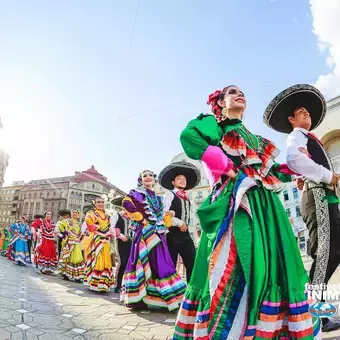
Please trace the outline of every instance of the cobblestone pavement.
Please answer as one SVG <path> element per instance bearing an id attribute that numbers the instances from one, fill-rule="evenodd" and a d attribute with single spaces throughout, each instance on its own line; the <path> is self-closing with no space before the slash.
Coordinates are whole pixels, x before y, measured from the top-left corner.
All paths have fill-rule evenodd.
<path id="1" fill-rule="evenodd" d="M 32 267 L 20 267 L 5 258 L 0 257 L 0 340 L 10 339 L 19 340 L 67 340 L 118 339 L 122 340 L 129 339 L 141 340 L 146 339 L 162 340 L 171 339 L 176 313 L 150 311 L 132 312 L 119 303 L 117 294 L 112 293 L 106 294 L 91 292 L 83 285 L 65 281 L 56 276 L 45 276 Z M 340 331 L 324 334 L 323 339 L 340 339 Z M 332 283 L 340 283 L 340 270 L 332 277 Z M 308 270 L 312 262 L 309 258 L 304 258 L 305 265 Z"/>
<path id="2" fill-rule="evenodd" d="M 64 340 L 99 339 L 103 340 L 110 339 L 152 339 L 156 340 L 171 339 L 172 331 L 177 313 L 158 312 L 150 311 L 132 312 L 118 302 L 118 294 L 111 293 L 107 294 L 91 292 L 84 285 L 61 280 L 58 276 L 45 276 L 32 267 L 22 267 L 0 256 L 0 340 L 10 339 L 19 340 Z"/>

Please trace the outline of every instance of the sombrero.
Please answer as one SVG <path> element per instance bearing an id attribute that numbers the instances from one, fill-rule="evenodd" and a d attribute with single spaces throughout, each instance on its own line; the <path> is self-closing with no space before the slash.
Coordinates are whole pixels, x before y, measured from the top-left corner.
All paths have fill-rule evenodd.
<path id="1" fill-rule="evenodd" d="M 35 214 L 34 217 L 34 219 L 44 218 L 44 215 L 39 214 Z"/>
<path id="2" fill-rule="evenodd" d="M 115 206 L 121 207 L 122 205 L 122 204 L 124 197 L 122 196 L 118 196 L 120 197 L 117 197 L 112 200 L 111 199 L 111 203 Z"/>
<path id="3" fill-rule="evenodd" d="M 58 211 L 58 215 L 63 217 L 63 216 L 67 215 L 71 215 L 71 211 L 67 209 L 63 209 Z"/>
<path id="4" fill-rule="evenodd" d="M 85 214 L 89 211 L 93 209 L 93 206 L 91 205 L 87 205 L 83 206 L 83 213 Z"/>
<path id="5" fill-rule="evenodd" d="M 183 161 L 179 162 L 175 162 L 169 165 L 162 170 L 159 176 L 159 182 L 161 186 L 171 191 L 174 187 L 172 183 L 176 176 L 182 175 L 186 177 L 187 183 L 187 187 L 184 189 L 188 190 L 192 189 L 198 185 L 201 179 L 201 175 L 199 169 L 194 165 L 188 162 Z"/>
<path id="6" fill-rule="evenodd" d="M 292 115 L 295 110 L 300 107 L 304 107 L 310 114 L 312 123 L 310 131 L 314 129 L 320 125 L 324 118 L 326 113 L 326 100 L 320 91 L 311 85 L 305 84 L 298 84 L 288 88 L 277 95 L 270 103 L 267 107 L 264 114 L 263 119 L 267 126 L 279 132 L 288 134 L 294 129 L 288 120 L 288 117 Z"/>

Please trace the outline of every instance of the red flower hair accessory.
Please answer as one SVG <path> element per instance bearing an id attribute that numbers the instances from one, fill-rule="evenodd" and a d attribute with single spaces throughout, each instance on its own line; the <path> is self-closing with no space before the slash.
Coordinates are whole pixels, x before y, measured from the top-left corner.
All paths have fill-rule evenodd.
<path id="1" fill-rule="evenodd" d="M 211 105 L 211 110 L 214 114 L 216 118 L 216 119 L 219 123 L 222 119 L 221 114 L 221 108 L 218 104 L 217 102 L 219 99 L 222 92 L 221 90 L 216 90 L 214 93 L 210 94 L 207 101 L 207 105 Z"/>

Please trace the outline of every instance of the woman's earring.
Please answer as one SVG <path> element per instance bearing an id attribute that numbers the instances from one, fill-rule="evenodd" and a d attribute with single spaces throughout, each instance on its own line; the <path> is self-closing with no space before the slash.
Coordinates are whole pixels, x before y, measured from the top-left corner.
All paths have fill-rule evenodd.
<path id="1" fill-rule="evenodd" d="M 227 108 L 223 108 L 222 111 L 222 116 L 227 117 L 228 113 L 228 109 Z"/>

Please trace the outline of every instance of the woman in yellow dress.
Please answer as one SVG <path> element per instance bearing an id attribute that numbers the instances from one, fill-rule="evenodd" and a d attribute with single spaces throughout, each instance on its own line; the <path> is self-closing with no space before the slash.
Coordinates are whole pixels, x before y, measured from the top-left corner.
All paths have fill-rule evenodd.
<path id="1" fill-rule="evenodd" d="M 89 286 L 90 290 L 102 292 L 108 292 L 114 285 L 114 279 L 110 251 L 110 240 L 114 233 L 113 229 L 110 226 L 110 220 L 109 216 L 104 209 L 104 199 L 100 197 L 97 197 L 94 202 L 95 208 L 88 212 L 85 219 L 88 231 L 93 235 L 89 244 L 85 252 L 87 254 L 85 271 L 84 284 Z"/>
<path id="2" fill-rule="evenodd" d="M 59 229 L 63 235 L 61 246 L 61 253 L 59 261 L 59 272 L 65 280 L 71 279 L 79 282 L 83 279 L 85 266 L 82 252 L 80 244 L 81 236 L 81 228 L 79 220 L 79 212 L 76 208 L 71 211 L 71 219 L 64 219 L 60 222 Z"/>

